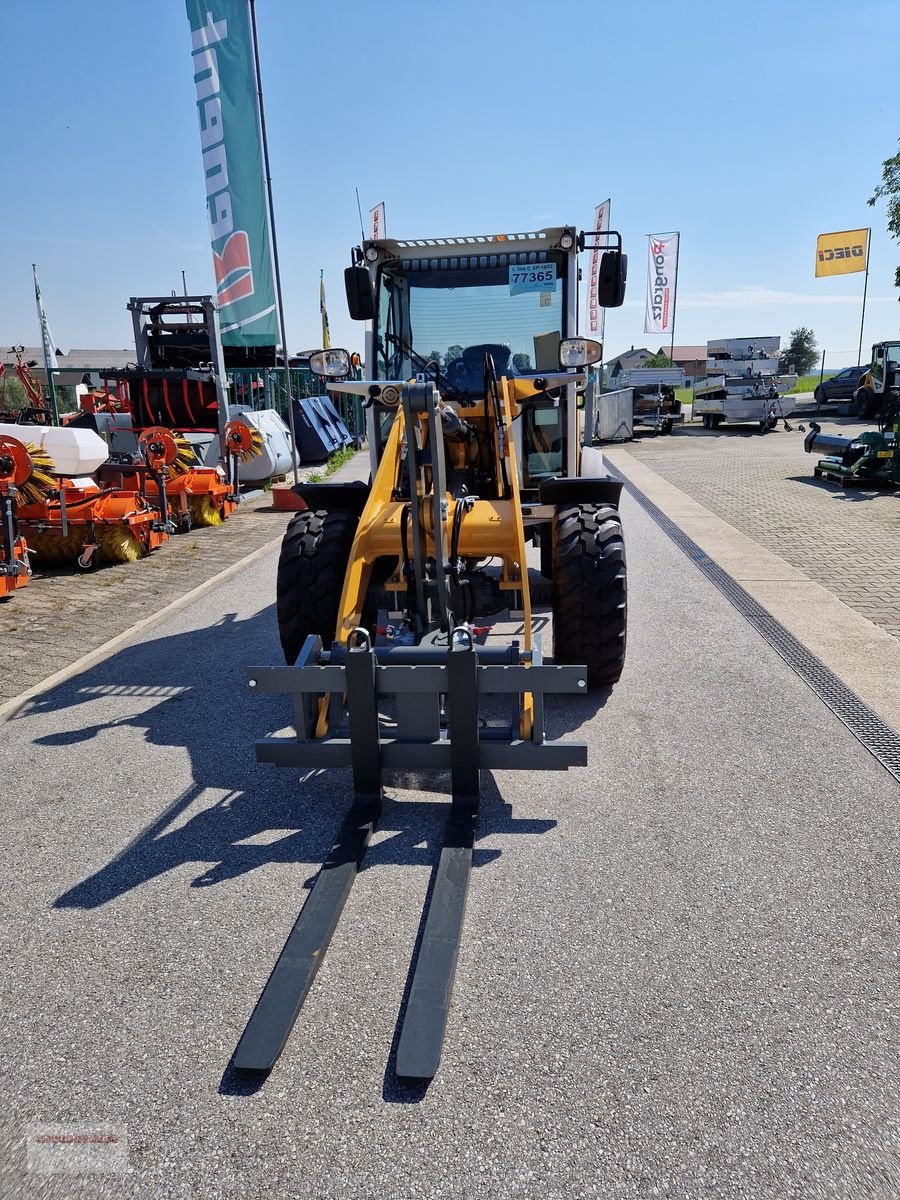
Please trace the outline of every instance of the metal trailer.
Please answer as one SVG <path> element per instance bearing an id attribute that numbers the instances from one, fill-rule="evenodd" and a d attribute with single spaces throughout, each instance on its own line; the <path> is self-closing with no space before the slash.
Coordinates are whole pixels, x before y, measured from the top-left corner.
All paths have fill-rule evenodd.
<path id="1" fill-rule="evenodd" d="M 715 429 L 724 423 L 755 424 L 761 433 L 765 433 L 790 414 L 781 401 L 778 370 L 779 336 L 709 340 L 707 344 L 707 377 L 694 383 L 692 413 L 702 417 L 704 428 Z"/>
<path id="2" fill-rule="evenodd" d="M 739 376 L 721 376 L 706 379 L 695 386 L 692 413 L 702 418 L 704 428 L 714 429 L 725 423 L 757 425 L 761 434 L 774 427 L 778 419 L 786 416 L 776 384 L 769 378 L 751 379 Z"/>
<path id="3" fill-rule="evenodd" d="M 616 378 L 617 387 L 632 389 L 633 401 L 633 424 L 636 429 L 640 427 L 652 430 L 654 434 L 670 434 L 675 424 L 682 424 L 684 420 L 681 403 L 676 397 L 676 389 L 685 387 L 686 377 L 683 368 L 636 368 L 623 371 Z"/>

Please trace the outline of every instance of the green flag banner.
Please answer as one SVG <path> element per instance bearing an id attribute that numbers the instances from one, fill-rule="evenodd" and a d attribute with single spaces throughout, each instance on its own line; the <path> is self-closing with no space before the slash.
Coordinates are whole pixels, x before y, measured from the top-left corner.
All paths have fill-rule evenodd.
<path id="1" fill-rule="evenodd" d="M 232 346 L 277 345 L 277 320 L 266 197 L 262 168 L 256 82 L 247 0 L 185 0 L 192 33 L 192 54 L 210 232 L 223 343 Z"/>

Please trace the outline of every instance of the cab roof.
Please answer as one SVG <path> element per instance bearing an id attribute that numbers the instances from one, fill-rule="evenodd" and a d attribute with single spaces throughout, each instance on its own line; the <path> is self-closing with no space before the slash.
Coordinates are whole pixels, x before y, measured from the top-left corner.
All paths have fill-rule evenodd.
<path id="1" fill-rule="evenodd" d="M 546 227 L 540 231 L 419 239 L 398 240 L 390 239 L 366 240 L 363 247 L 375 246 L 381 253 L 382 257 L 399 258 L 428 256 L 429 252 L 440 254 L 479 251 L 490 249 L 504 253 L 514 253 L 550 249 L 557 246 L 563 233 L 567 231 L 577 236 L 575 226 Z"/>

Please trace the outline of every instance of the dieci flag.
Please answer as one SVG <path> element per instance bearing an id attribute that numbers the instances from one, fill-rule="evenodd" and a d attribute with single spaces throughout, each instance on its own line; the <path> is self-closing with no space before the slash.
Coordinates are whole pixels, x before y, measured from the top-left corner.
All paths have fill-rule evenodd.
<path id="1" fill-rule="evenodd" d="M 191 26 L 193 65 L 210 233 L 223 344 L 234 346 L 277 345 L 277 319 L 265 189 L 262 169 L 257 90 L 247 0 L 185 0 Z"/>
<path id="2" fill-rule="evenodd" d="M 588 291 L 589 333 L 599 333 L 602 342 L 605 330 L 605 309 L 600 309 L 598 303 L 598 285 L 599 267 L 602 250 L 596 245 L 591 254 L 590 273 Z M 609 230 L 610 212 L 610 199 L 596 207 L 593 228 L 595 234 L 604 233 Z"/>
<path id="3" fill-rule="evenodd" d="M 370 210 L 370 240 L 378 240 L 385 237 L 385 204 L 382 202 L 374 208 Z"/>
<path id="4" fill-rule="evenodd" d="M 815 273 L 816 277 L 839 275 L 864 271 L 867 264 L 867 251 L 869 230 L 866 228 L 855 230 L 818 235 Z"/>
<path id="5" fill-rule="evenodd" d="M 644 333 L 671 333 L 673 327 L 679 234 L 648 235 L 648 277 Z"/>

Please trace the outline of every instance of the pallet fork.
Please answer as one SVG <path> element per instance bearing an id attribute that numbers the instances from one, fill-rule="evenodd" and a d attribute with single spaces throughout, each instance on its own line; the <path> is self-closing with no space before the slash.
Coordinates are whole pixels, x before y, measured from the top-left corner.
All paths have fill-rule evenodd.
<path id="1" fill-rule="evenodd" d="M 434 565 L 434 553 L 449 544 L 448 515 L 432 497 L 444 495 L 442 424 L 436 389 L 422 380 L 402 386 L 403 400 L 392 439 L 398 471 L 406 474 L 412 506 L 413 546 L 409 592 L 422 594 L 423 609 L 436 619 L 418 644 L 374 645 L 369 631 L 358 626 L 326 650 L 320 637 L 309 635 L 294 666 L 248 669 L 250 686 L 258 692 L 288 694 L 293 700 L 297 738 L 268 738 L 257 743 L 257 760 L 287 767 L 351 767 L 355 800 L 234 1053 L 233 1064 L 238 1071 L 267 1074 L 280 1055 L 326 951 L 382 809 L 384 769 L 450 770 L 452 803 L 397 1049 L 396 1074 L 403 1079 L 430 1080 L 439 1065 L 461 935 L 479 807 L 480 769 L 552 770 L 587 765 L 587 748 L 583 742 L 545 740 L 543 698 L 546 692 L 586 694 L 588 685 L 585 666 L 544 664 L 539 639 L 532 636 L 518 491 L 513 483 L 504 502 L 491 502 L 495 526 L 500 503 L 508 504 L 507 540 L 518 533 L 519 593 L 526 616 L 523 641 L 495 647 L 477 644 L 471 625 L 455 623 L 448 610 L 444 576 Z M 377 540 L 379 523 L 395 519 L 390 502 L 380 506 L 376 477 L 349 567 L 342 610 L 346 616 L 362 607 L 357 583 L 354 591 L 354 565 L 364 559 L 367 533 Z M 507 722 L 487 726 L 479 716 L 479 698 L 498 697 L 510 704 Z M 516 480 L 514 450 L 508 438 L 500 451 L 507 459 L 506 479 Z M 431 537 L 420 536 L 419 502 L 434 523 Z M 425 440 L 409 436 L 401 453 L 401 430 L 428 428 Z M 383 713 L 393 705 L 397 714 L 391 723 Z"/>

